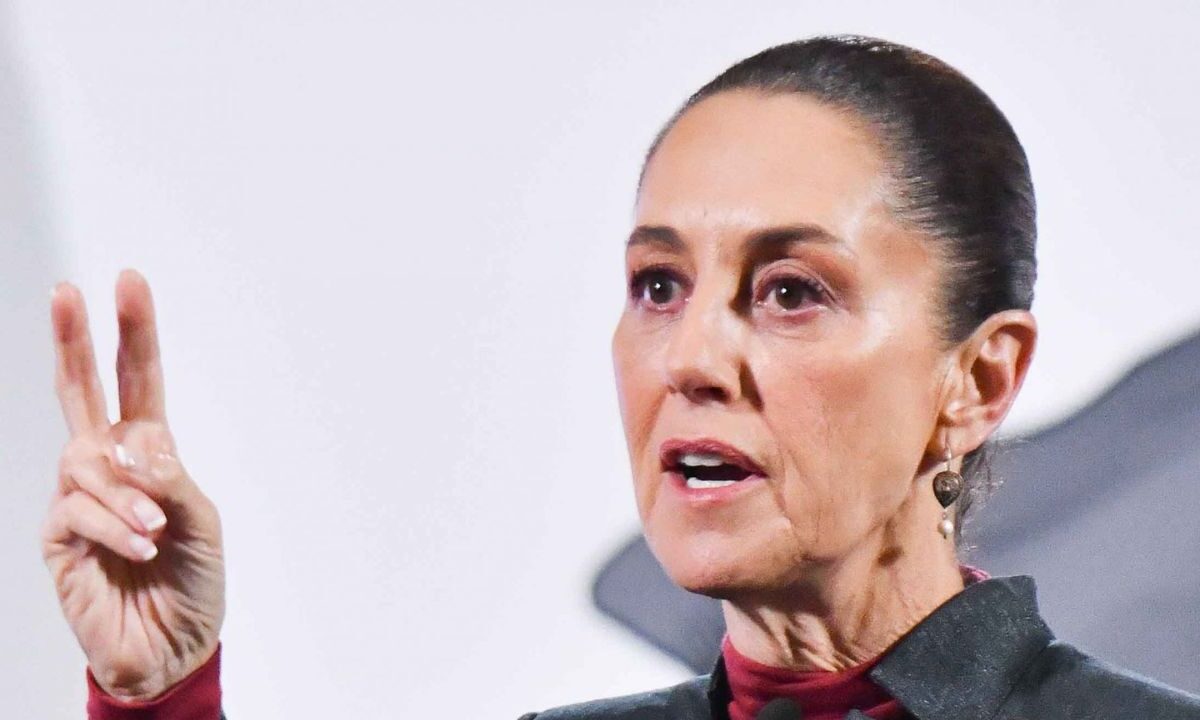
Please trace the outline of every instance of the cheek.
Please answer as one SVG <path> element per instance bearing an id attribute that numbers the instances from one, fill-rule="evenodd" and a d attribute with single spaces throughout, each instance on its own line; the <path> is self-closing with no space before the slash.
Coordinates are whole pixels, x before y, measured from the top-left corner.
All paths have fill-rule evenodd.
<path id="1" fill-rule="evenodd" d="M 832 347 L 828 344 L 784 347 L 764 346 L 762 356 L 771 363 L 759 373 L 764 401 L 763 416 L 780 447 L 786 478 L 778 495 L 782 512 L 790 518 L 798 535 L 807 538 L 819 555 L 821 546 L 840 545 L 854 539 L 895 512 L 907 494 L 926 445 L 934 414 L 930 358 L 906 348 L 906 343 L 899 340 Z"/>
<path id="2" fill-rule="evenodd" d="M 644 514 L 652 500 L 647 495 L 652 486 L 648 468 L 639 467 L 639 462 L 645 462 L 657 415 L 665 393 L 665 388 L 655 364 L 662 349 L 655 336 L 637 332 L 627 316 L 623 316 L 613 336 L 612 347 L 614 373 L 621 417 L 632 468 L 639 510 Z"/>
<path id="3" fill-rule="evenodd" d="M 636 332 L 628 318 L 623 317 L 613 335 L 612 348 L 614 373 L 619 405 L 625 430 L 629 440 L 644 439 L 649 429 L 653 414 L 651 410 L 658 402 L 654 386 L 660 383 L 653 369 L 658 349 L 654 343 L 654 338 Z"/>

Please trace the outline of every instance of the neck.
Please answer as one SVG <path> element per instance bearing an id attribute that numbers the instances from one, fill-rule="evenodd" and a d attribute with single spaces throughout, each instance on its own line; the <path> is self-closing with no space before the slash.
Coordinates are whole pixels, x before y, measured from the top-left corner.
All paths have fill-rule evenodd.
<path id="1" fill-rule="evenodd" d="M 841 671 L 875 659 L 931 612 L 964 587 L 953 545 L 936 531 L 936 521 L 924 517 L 927 513 L 912 513 L 923 517 L 920 522 L 908 522 L 914 527 L 901 527 L 906 521 L 897 517 L 836 562 L 822 563 L 806 571 L 804 578 L 783 590 L 739 594 L 721 602 L 730 643 L 741 655 L 765 665 L 802 671 Z"/>

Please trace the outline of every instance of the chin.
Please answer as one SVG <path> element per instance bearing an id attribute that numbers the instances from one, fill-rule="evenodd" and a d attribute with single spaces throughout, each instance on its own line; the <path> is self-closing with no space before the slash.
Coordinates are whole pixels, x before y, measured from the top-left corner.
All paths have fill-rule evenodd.
<path id="1" fill-rule="evenodd" d="M 782 588 L 794 582 L 796 567 L 791 563 L 778 563 L 779 550 L 747 542 L 746 538 L 732 537 L 718 531 L 706 531 L 672 535 L 665 537 L 648 529 L 646 535 L 649 547 L 672 582 L 687 591 L 719 599 L 731 599 L 741 594 L 768 592 Z"/>

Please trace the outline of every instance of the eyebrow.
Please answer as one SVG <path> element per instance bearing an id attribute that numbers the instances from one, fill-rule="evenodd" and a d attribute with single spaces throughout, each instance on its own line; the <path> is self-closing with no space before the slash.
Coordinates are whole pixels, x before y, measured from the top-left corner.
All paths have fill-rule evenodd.
<path id="1" fill-rule="evenodd" d="M 803 223 L 766 227 L 751 232 L 744 240 L 745 248 L 753 255 L 793 243 L 807 242 L 845 245 L 844 241 L 818 225 Z M 627 250 L 635 246 L 656 245 L 672 251 L 680 251 L 685 247 L 685 243 L 679 233 L 671 226 L 651 225 L 643 225 L 635 228 L 631 233 L 626 245 Z"/>

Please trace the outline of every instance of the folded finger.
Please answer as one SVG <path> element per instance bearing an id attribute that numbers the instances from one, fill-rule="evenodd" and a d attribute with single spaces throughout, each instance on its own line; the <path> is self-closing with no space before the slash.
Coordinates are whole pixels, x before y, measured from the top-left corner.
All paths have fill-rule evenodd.
<path id="1" fill-rule="evenodd" d="M 108 420 L 103 390 L 97 370 L 85 303 L 78 289 L 67 283 L 61 283 L 56 287 L 51 299 L 51 314 L 56 355 L 56 391 L 71 435 L 78 435 L 90 429 L 107 426 Z"/>
<path id="2" fill-rule="evenodd" d="M 48 534 L 52 540 L 63 542 L 78 538 L 103 546 L 112 552 L 134 562 L 143 562 L 153 559 L 159 551 L 151 539 L 133 531 L 121 518 L 105 507 L 94 497 L 84 491 L 74 491 L 54 502 L 49 520 Z"/>
<path id="3" fill-rule="evenodd" d="M 125 270 L 119 276 L 116 289 L 117 314 L 120 337 L 117 359 L 117 372 L 122 420 L 165 420 L 165 396 L 155 315 L 151 291 L 144 277 L 134 270 Z"/>
<path id="4" fill-rule="evenodd" d="M 105 507 L 118 516 L 132 529 L 149 535 L 159 532 L 166 524 L 167 518 L 160 506 L 139 489 L 122 482 L 113 470 L 106 455 L 93 452 L 89 453 L 79 445 L 79 451 L 69 448 L 64 454 L 60 470 L 64 489 L 68 491 L 75 488 L 81 489 L 98 500 Z"/>

